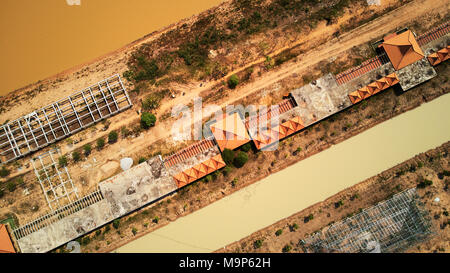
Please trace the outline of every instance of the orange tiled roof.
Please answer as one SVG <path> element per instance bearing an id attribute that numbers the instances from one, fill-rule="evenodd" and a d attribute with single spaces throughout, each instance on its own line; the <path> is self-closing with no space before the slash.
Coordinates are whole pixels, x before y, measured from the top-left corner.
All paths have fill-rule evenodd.
<path id="1" fill-rule="evenodd" d="M 279 125 L 262 132 L 259 132 L 253 140 L 258 150 L 262 148 L 286 137 L 304 128 L 304 124 L 300 117 L 297 116 Z"/>
<path id="2" fill-rule="evenodd" d="M 402 33 L 386 39 L 382 45 L 395 69 L 398 70 L 423 58 L 424 54 L 417 42 L 412 32 L 408 30 Z"/>
<path id="3" fill-rule="evenodd" d="M 14 253 L 16 252 L 6 227 L 6 225 L 2 224 L 0 224 L 0 253 Z"/>
<path id="4" fill-rule="evenodd" d="M 221 151 L 227 148 L 232 150 L 245 144 L 249 142 L 250 140 L 247 130 L 243 122 L 238 113 L 234 113 L 230 115 L 225 115 L 222 119 L 211 125 L 211 130 Z"/>
<path id="5" fill-rule="evenodd" d="M 222 158 L 220 154 L 219 154 L 207 160 L 184 171 L 173 176 L 178 188 L 180 188 L 201 178 L 223 167 L 226 165 Z"/>
<path id="6" fill-rule="evenodd" d="M 359 92 L 358 91 L 358 90 L 354 91 L 349 94 L 350 101 L 351 99 L 352 104 L 355 104 L 361 101 L 362 99 L 362 98 Z"/>
<path id="7" fill-rule="evenodd" d="M 398 83 L 400 81 L 399 80 L 395 72 L 393 73 L 373 82 L 368 85 L 350 93 L 349 98 L 353 104 L 360 102 L 360 101 L 369 97 Z"/>

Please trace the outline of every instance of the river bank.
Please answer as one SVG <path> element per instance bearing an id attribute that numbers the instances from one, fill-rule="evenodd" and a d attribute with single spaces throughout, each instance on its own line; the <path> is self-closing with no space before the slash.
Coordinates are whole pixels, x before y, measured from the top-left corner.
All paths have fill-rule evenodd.
<path id="1" fill-rule="evenodd" d="M 185 217 L 181 218 L 118 249 L 117 252 L 201 252 L 217 249 L 248 235 L 264 226 L 287 217 L 320 201 L 404 161 L 419 153 L 432 149 L 449 140 L 450 126 L 441 122 L 442 118 L 450 115 L 450 94 L 437 99 L 378 125 L 360 134 L 270 176 Z"/>

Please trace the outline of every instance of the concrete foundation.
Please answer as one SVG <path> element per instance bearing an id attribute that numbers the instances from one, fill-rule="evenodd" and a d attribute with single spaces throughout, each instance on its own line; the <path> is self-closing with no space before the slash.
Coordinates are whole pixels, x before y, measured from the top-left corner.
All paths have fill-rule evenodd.
<path id="1" fill-rule="evenodd" d="M 426 58 L 421 59 L 421 60 L 407 66 L 397 71 L 397 73 L 400 83 L 401 88 L 406 91 L 432 78 L 436 76 L 437 74 L 433 67 L 430 64 Z"/>

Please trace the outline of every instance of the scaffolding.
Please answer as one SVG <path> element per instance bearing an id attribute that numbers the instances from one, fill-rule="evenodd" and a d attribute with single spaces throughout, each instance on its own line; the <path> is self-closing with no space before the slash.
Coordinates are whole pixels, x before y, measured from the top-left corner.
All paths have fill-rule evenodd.
<path id="1" fill-rule="evenodd" d="M 433 233 L 431 230 L 431 220 L 423 207 L 416 192 L 416 187 L 397 194 L 391 198 L 365 210 L 353 216 L 331 225 L 305 239 L 301 242 L 307 252 L 333 252 L 356 253 L 375 253 L 398 252 L 426 239 Z"/>
<path id="2" fill-rule="evenodd" d="M 31 153 L 59 140 L 75 133 L 101 120 L 109 117 L 132 106 L 131 101 L 118 74 L 103 80 L 94 85 L 73 94 L 61 100 L 35 111 L 16 120 L 7 123 L 0 127 L 0 163 L 6 163 Z"/>
<path id="3" fill-rule="evenodd" d="M 28 223 L 13 230 L 14 237 L 18 240 L 42 229 L 66 217 L 84 209 L 104 199 L 104 197 L 98 189 L 97 190 L 58 209 L 54 211 L 39 217 L 36 219 Z"/>
<path id="4" fill-rule="evenodd" d="M 59 166 L 58 161 L 61 155 L 58 149 L 51 149 L 50 151 L 31 159 L 31 163 L 38 181 L 42 189 L 47 202 L 51 210 L 71 202 L 78 198 L 77 189 L 73 184 L 73 183 L 66 166 Z"/>

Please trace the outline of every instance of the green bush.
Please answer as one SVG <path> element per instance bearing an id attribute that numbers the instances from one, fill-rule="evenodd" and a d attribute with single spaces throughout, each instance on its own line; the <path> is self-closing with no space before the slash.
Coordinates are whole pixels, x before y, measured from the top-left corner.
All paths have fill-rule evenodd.
<path id="1" fill-rule="evenodd" d="M 247 143 L 241 147 L 241 150 L 244 152 L 249 152 L 251 149 L 251 143 Z"/>
<path id="2" fill-rule="evenodd" d="M 160 220 L 158 216 L 155 216 L 153 220 L 152 221 L 157 224 L 159 221 Z"/>
<path id="3" fill-rule="evenodd" d="M 0 189 L 0 198 L 4 196 L 4 192 L 3 189 Z"/>
<path id="4" fill-rule="evenodd" d="M 10 171 L 3 166 L 0 170 L 0 177 L 5 178 L 3 177 L 7 177 L 10 173 Z"/>
<path id="5" fill-rule="evenodd" d="M 212 175 L 208 175 L 205 177 L 206 181 L 206 182 L 210 182 L 214 179 L 212 179 Z"/>
<path id="6" fill-rule="evenodd" d="M 283 232 L 282 229 L 278 229 L 275 233 L 276 236 L 280 236 L 282 233 Z"/>
<path id="7" fill-rule="evenodd" d="M 286 253 L 291 251 L 292 250 L 292 246 L 288 245 L 285 245 L 282 250 L 283 253 Z"/>
<path id="8" fill-rule="evenodd" d="M 78 151 L 74 151 L 72 154 L 72 157 L 75 162 L 78 162 L 81 158 L 81 156 L 79 152 Z"/>
<path id="9" fill-rule="evenodd" d="M 248 155 L 244 152 L 240 151 L 236 157 L 233 162 L 235 167 L 240 168 L 245 165 L 245 164 L 248 160 Z"/>
<path id="10" fill-rule="evenodd" d="M 87 144 L 83 146 L 85 156 L 89 156 L 91 152 L 91 145 L 89 144 Z"/>
<path id="11" fill-rule="evenodd" d="M 116 229 L 118 229 L 120 225 L 120 219 L 115 219 L 113 222 L 113 227 Z"/>
<path id="12" fill-rule="evenodd" d="M 141 126 L 145 129 L 147 129 L 154 126 L 156 122 L 156 116 L 152 114 L 147 112 L 143 112 L 141 116 Z"/>
<path id="13" fill-rule="evenodd" d="M 146 158 L 144 157 L 140 157 L 138 161 L 139 165 L 140 164 L 146 161 Z"/>
<path id="14" fill-rule="evenodd" d="M 60 167 L 62 167 L 60 168 L 67 166 L 67 158 L 65 156 L 61 156 L 61 158 L 60 156 L 58 160 L 59 166 Z"/>
<path id="15" fill-rule="evenodd" d="M 110 132 L 108 136 L 108 143 L 112 144 L 113 143 L 117 142 L 118 138 L 118 134 L 117 132 L 113 130 L 113 131 Z"/>
<path id="16" fill-rule="evenodd" d="M 86 245 L 90 243 L 91 239 L 90 236 L 86 236 L 82 238 L 81 243 L 82 245 Z"/>
<path id="17" fill-rule="evenodd" d="M 229 166 L 225 166 L 223 170 L 222 171 L 223 175 L 226 176 L 231 172 L 232 168 Z"/>
<path id="18" fill-rule="evenodd" d="M 424 188 L 433 184 L 434 183 L 430 180 L 424 179 L 423 181 L 418 184 L 418 188 Z"/>
<path id="19" fill-rule="evenodd" d="M 254 248 L 257 249 L 261 247 L 263 242 L 261 239 L 259 239 L 255 241 L 254 244 Z"/>
<path id="20" fill-rule="evenodd" d="M 97 142 L 97 149 L 100 150 L 104 147 L 105 143 L 105 140 L 102 138 L 98 138 L 96 144 Z"/>
<path id="21" fill-rule="evenodd" d="M 228 165 L 232 164 L 234 159 L 234 152 L 232 150 L 225 148 L 223 152 L 222 153 L 222 157 L 225 163 Z"/>
<path id="22" fill-rule="evenodd" d="M 239 79 L 237 75 L 235 74 L 233 74 L 233 76 L 232 74 L 228 80 L 228 87 L 232 89 L 234 89 L 239 83 Z"/>
<path id="23" fill-rule="evenodd" d="M 137 228 L 133 227 L 132 230 L 133 235 L 136 235 L 137 233 Z"/>

